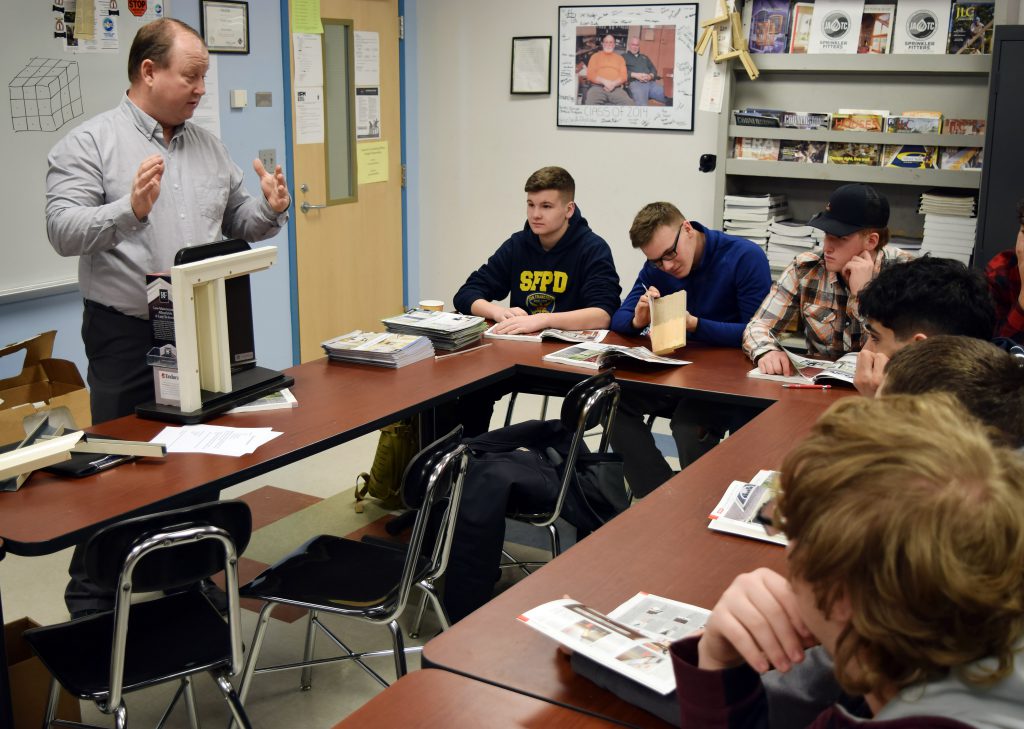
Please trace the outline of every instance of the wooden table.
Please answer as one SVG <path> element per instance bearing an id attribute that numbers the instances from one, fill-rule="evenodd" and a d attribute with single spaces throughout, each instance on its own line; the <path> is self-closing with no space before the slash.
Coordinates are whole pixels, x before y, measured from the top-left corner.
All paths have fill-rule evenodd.
<path id="1" fill-rule="evenodd" d="M 635 726 L 662 727 L 665 723 L 573 673 L 566 657 L 557 651 L 552 641 L 514 619 L 534 606 L 568 595 L 605 613 L 641 591 L 710 608 L 736 575 L 763 565 L 785 573 L 784 550 L 778 546 L 709 531 L 707 518 L 731 480 L 752 478 L 760 468 L 778 468 L 786 452 L 803 437 L 823 410 L 844 393 L 805 390 L 790 391 L 727 440 L 623 514 L 424 646 L 423 665 L 446 669 Z"/>
<path id="2" fill-rule="evenodd" d="M 605 720 L 446 671 L 424 669 L 406 675 L 335 726 L 334 729 L 364 729 L 368 727 L 442 727 L 446 729 L 477 729 L 484 726 L 493 729 L 556 727 L 566 729 L 606 729 L 613 725 Z"/>
<path id="3" fill-rule="evenodd" d="M 644 502 L 573 549 L 484 611 L 463 622 L 453 634 L 431 644 L 429 659 L 457 671 L 486 673 L 474 657 L 488 654 L 487 645 L 470 645 L 465 662 L 456 659 L 450 647 L 465 639 L 501 644 L 475 631 L 493 626 L 499 635 L 523 642 L 517 656 L 552 657 L 537 675 L 556 679 L 549 688 L 561 696 L 564 682 L 573 705 L 583 707 L 597 691 L 572 678 L 565 663 L 555 663 L 550 646 L 509 631 L 515 614 L 571 589 L 575 597 L 607 610 L 640 588 L 706 605 L 744 565 L 781 558 L 768 547 L 725 547 L 705 533 L 702 519 L 730 479 L 749 477 L 758 468 L 776 466 L 783 450 L 808 427 L 831 398 L 830 393 L 782 390 L 778 383 L 746 378 L 750 365 L 740 351 L 693 346 L 682 352 L 694 365 L 670 368 L 624 367 L 616 374 L 626 388 L 696 395 L 713 401 L 767 405 L 782 399 L 725 444 Z M 540 357 L 567 345 L 495 341 L 490 346 L 451 358 L 425 361 L 397 370 L 319 360 L 288 369 L 300 407 L 217 418 L 216 424 L 242 427 L 269 426 L 284 434 L 249 455 L 237 458 L 196 454 L 174 454 L 164 460 L 145 459 L 78 481 L 37 472 L 18 493 L 0 493 L 0 551 L 27 556 L 49 554 L 77 543 L 96 528 L 154 506 L 173 508 L 183 495 L 206 492 L 213 498 L 220 490 L 366 434 L 384 425 L 494 383 L 513 380 L 518 374 L 543 375 L 570 385 L 593 373 L 589 369 L 545 364 Z M 730 553 L 742 554 L 715 571 L 706 559 L 684 560 L 681 575 L 698 566 L 690 591 L 656 577 L 684 554 Z M 93 428 L 92 432 L 123 439 L 151 440 L 165 425 L 128 416 Z M 0 729 L 10 726 L 7 697 L 6 672 L 0 671 Z M 494 667 L 508 685 L 522 684 L 514 669 Z M 596 551 L 606 563 L 589 574 L 591 553 Z M 608 342 L 632 343 L 612 334 Z M 614 590 L 608 581 L 621 580 Z"/>

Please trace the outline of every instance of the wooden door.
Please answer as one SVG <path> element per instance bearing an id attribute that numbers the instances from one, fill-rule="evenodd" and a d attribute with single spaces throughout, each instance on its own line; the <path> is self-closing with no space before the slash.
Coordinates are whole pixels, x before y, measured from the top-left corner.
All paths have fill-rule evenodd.
<path id="1" fill-rule="evenodd" d="M 354 200 L 302 211 L 302 204 L 321 205 L 328 200 L 325 144 L 298 144 L 294 105 L 292 128 L 294 171 L 294 208 L 296 239 L 296 273 L 298 294 L 300 358 L 303 362 L 322 356 L 320 342 L 355 329 L 382 331 L 381 318 L 400 313 L 403 303 L 402 234 L 398 9 L 397 0 L 321 0 L 321 18 L 351 22 L 352 30 L 377 32 L 379 41 L 380 140 L 388 147 L 387 181 L 360 185 L 353 180 Z M 358 146 L 367 142 L 357 142 L 352 151 L 358 161 Z M 294 81 L 294 47 L 291 73 Z"/>

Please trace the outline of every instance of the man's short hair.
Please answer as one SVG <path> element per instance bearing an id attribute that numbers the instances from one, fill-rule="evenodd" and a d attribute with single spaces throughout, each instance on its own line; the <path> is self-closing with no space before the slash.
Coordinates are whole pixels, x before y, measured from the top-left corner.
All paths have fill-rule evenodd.
<path id="1" fill-rule="evenodd" d="M 676 206 L 668 202 L 656 202 L 645 205 L 636 215 L 629 231 L 632 248 L 639 249 L 650 241 L 656 230 L 662 226 L 677 227 L 686 219 Z"/>
<path id="2" fill-rule="evenodd" d="M 992 337 L 996 322 L 995 310 L 988 287 L 982 275 L 956 260 L 926 256 L 911 261 L 889 264 L 860 293 L 858 303 L 860 316 L 877 321 L 894 332 L 897 338 L 906 339 L 919 332 L 929 335 L 952 334 L 987 339 Z"/>
<path id="3" fill-rule="evenodd" d="M 974 416 L 997 431 L 995 439 L 1012 447 L 1024 446 L 1024 360 L 1008 353 L 987 341 L 965 337 L 939 335 L 912 344 L 896 352 L 886 366 L 882 395 L 898 394 L 915 395 L 933 392 L 945 392 L 951 394 Z"/>
<path id="4" fill-rule="evenodd" d="M 808 583 L 826 616 L 841 597 L 851 605 L 851 619 L 839 635 L 834 652 L 836 676 L 849 693 L 862 694 L 884 687 L 899 688 L 939 678 L 987 656 L 995 657 L 992 664 L 961 671 L 963 679 L 980 686 L 995 683 L 1012 672 L 1014 655 L 1024 634 L 1024 464 L 1013 451 L 993 445 L 980 425 L 947 394 L 933 394 L 921 397 L 846 398 L 833 405 L 814 426 L 809 437 L 789 453 L 782 466 L 779 522 L 791 540 L 788 556 L 790 574 Z"/>
<path id="5" fill-rule="evenodd" d="M 524 186 L 524 191 L 528 193 L 540 192 L 546 190 L 555 190 L 561 192 L 563 197 L 566 202 L 574 200 L 575 188 L 575 181 L 568 171 L 555 165 L 542 168 L 531 174 Z"/>
<path id="6" fill-rule="evenodd" d="M 130 82 L 134 83 L 140 79 L 141 65 L 144 60 L 149 59 L 159 68 L 166 68 L 169 64 L 174 41 L 179 32 L 189 33 L 202 40 L 200 34 L 190 26 L 179 20 L 171 18 L 162 18 L 143 25 L 137 32 L 130 49 L 128 63 L 128 74 Z"/>

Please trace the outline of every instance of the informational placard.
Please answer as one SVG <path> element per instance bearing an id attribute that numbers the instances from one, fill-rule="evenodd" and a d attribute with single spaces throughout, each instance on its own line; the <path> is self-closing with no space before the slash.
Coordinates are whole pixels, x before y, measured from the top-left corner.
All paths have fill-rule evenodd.
<path id="1" fill-rule="evenodd" d="M 811 29 L 807 52 L 811 54 L 856 54 L 859 37 L 864 4 L 862 0 L 816 0 L 811 21 Z"/>
<path id="2" fill-rule="evenodd" d="M 379 34 L 375 32 L 356 30 L 354 36 L 355 86 L 380 86 L 380 61 Z"/>
<path id="3" fill-rule="evenodd" d="M 946 51 L 951 5 L 947 0 L 900 0 L 897 6 L 893 37 L 892 54 L 944 54 Z"/>

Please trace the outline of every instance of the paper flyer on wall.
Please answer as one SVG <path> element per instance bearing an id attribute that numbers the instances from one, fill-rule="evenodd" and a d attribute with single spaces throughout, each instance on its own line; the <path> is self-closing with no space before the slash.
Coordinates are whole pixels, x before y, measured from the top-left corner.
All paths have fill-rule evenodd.
<path id="1" fill-rule="evenodd" d="M 319 86 L 315 87 L 296 87 L 295 91 L 296 127 L 296 144 L 322 144 L 324 140 L 324 127 L 323 88 Z"/>
<path id="2" fill-rule="evenodd" d="M 355 86 L 380 86 L 380 63 L 379 36 L 377 32 L 355 30 L 354 35 Z"/>
<path id="3" fill-rule="evenodd" d="M 356 87 L 356 139 L 361 140 L 372 140 L 381 138 L 381 128 L 380 91 L 379 87 Z"/>
<path id="4" fill-rule="evenodd" d="M 703 608 L 641 592 L 607 615 L 603 614 L 572 599 L 562 599 L 546 603 L 519 616 L 518 620 L 578 653 L 663 695 L 675 691 L 675 680 L 668 645 L 703 627 L 711 613 Z"/>

